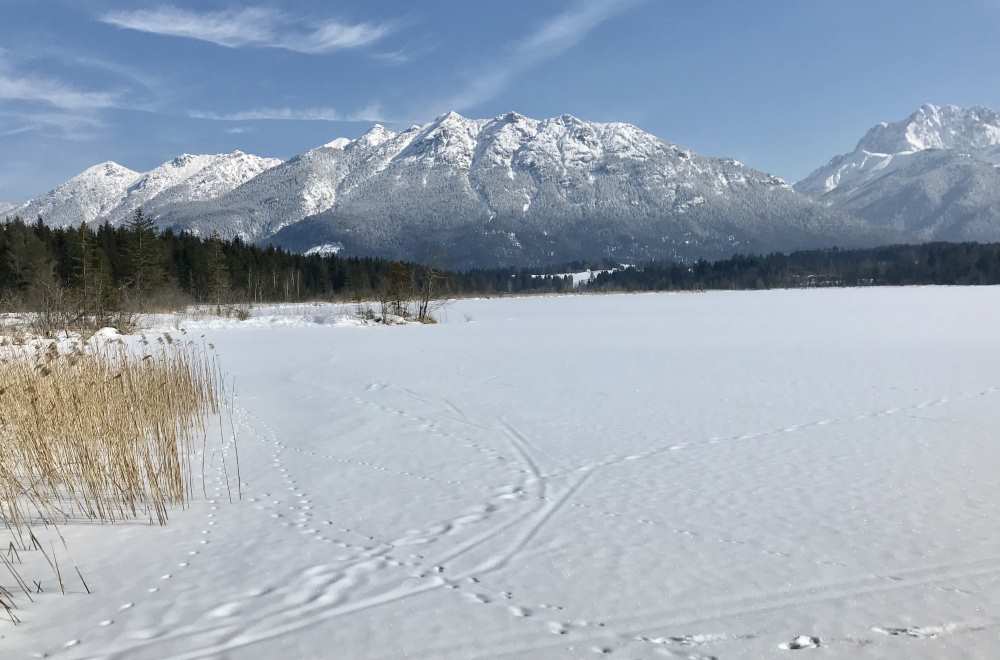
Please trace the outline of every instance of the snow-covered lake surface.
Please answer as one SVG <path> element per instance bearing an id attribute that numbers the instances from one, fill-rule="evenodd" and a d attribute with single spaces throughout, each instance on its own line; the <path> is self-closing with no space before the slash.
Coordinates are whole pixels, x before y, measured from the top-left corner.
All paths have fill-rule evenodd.
<path id="1" fill-rule="evenodd" d="M 0 657 L 219 658 L 628 658 L 1000 658 L 1000 288 L 906 288 L 471 300 L 452 303 L 438 326 L 360 327 L 342 322 L 337 309 L 274 307 L 266 315 L 290 322 L 191 323 L 214 343 L 236 383 L 244 502 L 229 503 L 215 461 L 209 472 L 212 499 L 175 513 L 169 526 L 74 527 L 63 531 L 95 594 L 43 595 L 20 612 L 25 623 L 15 629 L 0 620 Z"/>

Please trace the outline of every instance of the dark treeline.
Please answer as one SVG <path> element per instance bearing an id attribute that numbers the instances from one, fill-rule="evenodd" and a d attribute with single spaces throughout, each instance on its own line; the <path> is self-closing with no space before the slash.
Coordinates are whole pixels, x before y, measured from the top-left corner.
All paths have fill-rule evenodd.
<path id="1" fill-rule="evenodd" d="M 159 232 L 140 209 L 127 225 L 66 228 L 50 228 L 39 220 L 28 224 L 15 217 L 0 223 L 0 309 L 45 312 L 109 323 L 112 313 L 178 309 L 190 303 L 235 304 L 314 300 L 378 300 L 390 292 L 399 298 L 401 290 L 428 297 L 572 292 L 571 278 L 554 275 L 610 265 L 581 262 L 541 269 L 489 269 L 455 272 L 374 258 L 294 254 L 278 248 L 169 231 Z M 1000 284 L 1000 244 L 933 243 L 855 250 L 827 249 L 761 256 L 735 256 L 725 260 L 688 263 L 657 262 L 598 275 L 583 291 L 633 291 L 926 284 Z"/>
<path id="2" fill-rule="evenodd" d="M 126 308 L 135 310 L 174 309 L 190 303 L 226 304 L 377 297 L 388 286 L 397 286 L 401 277 L 411 279 L 418 288 L 425 278 L 433 278 L 436 296 L 564 291 L 572 287 L 565 278 L 532 276 L 529 272 L 502 269 L 452 273 L 417 265 L 370 258 L 294 254 L 278 248 L 254 246 L 237 239 L 206 238 L 170 231 L 158 232 L 140 210 L 128 224 L 116 227 L 106 224 L 94 227 L 51 228 L 39 220 L 28 224 L 15 217 L 0 223 L 0 308 L 37 310 L 64 303 L 68 297 L 81 313 L 99 314 L 107 310 Z"/>
<path id="3" fill-rule="evenodd" d="M 845 250 L 837 248 L 760 256 L 740 255 L 714 262 L 699 261 L 692 264 L 656 263 L 601 274 L 589 285 L 588 290 L 650 291 L 665 290 L 738 289 L 788 288 L 826 286 L 916 285 L 971 285 L 1000 284 L 1000 244 L 954 243 L 931 243 L 919 245 L 898 245 L 867 249 Z"/>

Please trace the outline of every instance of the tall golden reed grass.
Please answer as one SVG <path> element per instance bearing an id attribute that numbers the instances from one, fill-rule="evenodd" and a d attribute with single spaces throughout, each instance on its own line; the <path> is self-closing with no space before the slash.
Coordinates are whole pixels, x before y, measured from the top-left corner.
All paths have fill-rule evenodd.
<path id="1" fill-rule="evenodd" d="M 60 573 L 31 529 L 83 520 L 110 523 L 147 518 L 153 524 L 165 524 L 170 506 L 185 505 L 194 491 L 193 477 L 196 452 L 202 452 L 202 475 L 207 442 L 207 417 L 219 414 L 223 396 L 218 364 L 206 346 L 174 340 L 167 334 L 152 345 L 145 339 L 136 347 L 115 340 L 95 348 L 78 344 L 70 351 L 60 350 L 54 342 L 46 350 L 6 350 L 0 358 L 0 523 L 9 530 L 13 539 L 6 554 L 13 557 L 14 541 L 23 549 L 40 549 L 56 573 Z M 7 609 L 11 594 L 0 587 L 0 610 Z"/>

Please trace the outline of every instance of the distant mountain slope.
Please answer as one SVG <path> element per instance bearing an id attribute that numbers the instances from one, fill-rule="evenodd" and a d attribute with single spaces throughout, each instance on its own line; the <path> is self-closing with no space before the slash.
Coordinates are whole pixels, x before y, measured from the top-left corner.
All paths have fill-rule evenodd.
<path id="1" fill-rule="evenodd" d="M 336 187 L 341 167 L 336 148 L 324 146 L 305 153 L 278 165 L 245 182 L 227 194 L 213 200 L 179 200 L 170 207 L 162 209 L 159 217 L 161 224 L 178 227 L 206 235 L 215 232 L 228 236 L 238 235 L 248 240 L 255 240 L 272 235 L 286 225 L 330 208 L 336 195 Z"/>
<path id="2" fill-rule="evenodd" d="M 892 229 L 909 241 L 942 240 L 1000 241 L 1000 114 L 989 109 L 925 105 L 901 122 L 879 124 L 870 130 L 851 153 L 838 156 L 794 186 L 797 191 L 811 196 L 834 211 L 857 216 L 874 226 Z"/>
<path id="3" fill-rule="evenodd" d="M 82 222 L 89 223 L 104 217 L 122 202 L 128 189 L 140 178 L 141 174 L 109 161 L 91 167 L 57 187 L 45 195 L 25 203 L 13 211 L 29 222 L 39 217 L 52 226 L 78 225 Z"/>
<path id="4" fill-rule="evenodd" d="M 237 150 L 227 154 L 207 155 L 182 155 L 148 172 L 129 189 L 126 199 L 107 218 L 114 224 L 124 221 L 141 205 L 145 211 L 154 217 L 174 205 L 217 198 L 259 175 L 265 171 L 280 164 L 281 160 L 254 156 Z"/>
<path id="5" fill-rule="evenodd" d="M 181 155 L 145 173 L 135 172 L 113 162 L 103 163 L 90 168 L 41 197 L 19 206 L 13 211 L 29 220 L 40 216 L 53 227 L 106 221 L 116 225 L 126 221 L 140 205 L 149 215 L 156 217 L 159 211 L 179 203 L 214 198 L 229 191 L 281 162 L 275 159 L 263 158 L 235 151 L 229 154 L 207 155 Z"/>

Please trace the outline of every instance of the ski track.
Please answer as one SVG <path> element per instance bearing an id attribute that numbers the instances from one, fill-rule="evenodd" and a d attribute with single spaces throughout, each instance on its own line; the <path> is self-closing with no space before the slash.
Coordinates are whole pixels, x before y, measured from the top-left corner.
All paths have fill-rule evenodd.
<path id="1" fill-rule="evenodd" d="M 650 630 L 684 627 L 695 628 L 740 615 L 760 613 L 893 590 L 924 586 L 954 593 L 964 593 L 948 583 L 963 578 L 1000 574 L 1000 557 L 985 558 L 964 566 L 949 564 L 896 570 L 886 575 L 860 575 L 853 579 L 770 593 L 753 593 L 711 602 L 712 617 L 686 617 L 684 608 L 589 620 L 556 617 L 568 607 L 557 603 L 522 603 L 514 586 L 486 586 L 490 575 L 509 565 L 563 507 L 587 509 L 608 517 L 628 519 L 627 515 L 572 500 L 595 471 L 661 455 L 677 444 L 659 447 L 624 458 L 616 455 L 561 472 L 545 473 L 525 435 L 503 417 L 497 421 L 521 465 L 522 479 L 483 507 L 483 516 L 460 515 L 467 523 L 484 521 L 509 501 L 523 501 L 524 487 L 535 487 L 539 505 L 488 529 L 434 558 L 413 554 L 404 559 L 390 552 L 429 543 L 464 527 L 453 522 L 435 522 L 413 536 L 388 541 L 355 529 L 337 528 L 338 536 L 325 536 L 308 505 L 308 495 L 289 474 L 280 457 L 286 451 L 304 452 L 313 457 L 448 486 L 463 486 L 462 480 L 443 480 L 409 471 L 394 471 L 377 463 L 291 447 L 276 436 L 274 429 L 241 408 L 244 432 L 258 438 L 254 425 L 264 429 L 273 448 L 273 465 L 284 477 L 286 488 L 304 505 L 294 522 L 280 523 L 308 537 L 357 554 L 329 564 L 307 567 L 282 586 L 253 590 L 245 598 L 216 604 L 196 619 L 212 622 L 181 627 L 172 631 L 140 630 L 132 636 L 148 638 L 132 645 L 82 657 L 126 659 L 133 653 L 167 642 L 216 636 L 220 641 L 185 652 L 162 656 L 178 660 L 212 657 L 285 635 L 341 616 L 393 603 L 442 588 L 458 593 L 467 604 L 500 606 L 509 617 L 530 621 L 554 635 L 581 642 L 605 640 L 589 650 L 603 656 L 633 645 L 664 648 L 678 657 L 708 659 L 690 651 L 729 640 L 754 639 L 758 632 L 658 636 Z M 992 387 L 974 394 L 934 399 L 909 406 L 783 427 L 769 432 L 746 433 L 709 441 L 746 441 L 836 423 L 857 422 L 996 393 L 999 389 Z M 869 633 L 920 640 L 1000 626 L 1000 620 L 986 624 L 949 623 L 920 627 L 872 626 Z M 505 549 L 454 576 L 445 577 L 442 568 L 508 532 L 517 533 Z M 211 498 L 200 550 L 191 550 L 146 593 L 157 594 L 178 577 L 176 570 L 188 568 L 210 542 L 219 500 Z M 668 522 L 635 517 L 634 524 L 655 525 L 694 541 L 750 545 L 755 542 L 727 537 L 713 538 L 689 529 L 671 528 Z M 393 412 L 443 437 L 464 442 L 464 438 L 439 430 L 431 419 L 356 398 L 355 403 Z M 396 568 L 396 575 L 376 593 L 352 600 L 351 594 L 371 583 L 372 575 Z M 99 628 L 120 625 L 137 603 L 128 601 L 116 611 L 117 618 L 101 619 Z M 87 636 L 81 635 L 43 654 L 47 657 L 82 647 Z M 221 463 L 214 468 L 213 498 L 224 497 L 225 475 Z M 448 419 L 477 428 L 488 428 L 468 420 L 453 403 L 447 406 L 463 419 Z M 550 482 L 565 478 L 572 479 L 558 494 L 550 495 Z M 759 553 L 787 560 L 792 554 L 758 546 Z M 281 608 L 261 607 L 262 598 L 290 603 Z M 490 459 L 497 455 L 484 444 L 472 447 Z M 844 562 L 812 559 L 818 565 L 849 566 Z M 823 644 L 858 643 L 854 640 L 825 640 Z M 275 510 L 252 499 L 259 511 Z M 421 570 L 417 574 L 402 575 L 409 568 Z M 542 651 L 551 647 L 542 644 L 529 650 Z M 865 645 L 877 641 L 864 637 Z"/>
<path id="2" fill-rule="evenodd" d="M 282 475 L 287 489 L 300 504 L 300 513 L 292 520 L 277 523 L 317 541 L 360 553 L 331 564 L 309 567 L 287 581 L 285 585 L 257 590 L 243 599 L 216 604 L 195 619 L 211 623 L 185 626 L 169 631 L 143 630 L 144 641 L 105 651 L 94 657 L 124 659 L 168 642 L 217 637 L 220 641 L 184 653 L 163 655 L 176 660 L 207 657 L 233 651 L 344 615 L 400 601 L 442 587 L 454 588 L 457 580 L 478 581 L 477 574 L 485 575 L 501 568 L 513 560 L 586 480 L 586 475 L 578 478 L 556 498 L 538 498 L 541 505 L 528 510 L 509 521 L 487 530 L 473 542 L 431 559 L 414 553 L 405 559 L 394 556 L 391 551 L 430 543 L 440 537 L 458 532 L 466 525 L 484 520 L 507 502 L 524 500 L 507 497 L 519 489 L 505 489 L 494 501 L 484 504 L 481 517 L 464 512 L 453 520 L 429 525 L 419 533 L 389 541 L 353 529 L 337 528 L 340 533 L 360 537 L 366 544 L 353 543 L 325 535 L 315 521 L 308 494 L 290 474 L 280 456 L 290 448 L 275 435 L 273 429 L 258 420 L 257 424 L 266 430 L 273 449 L 273 467 Z M 456 560 L 509 529 L 523 527 L 506 551 L 489 556 L 474 568 L 450 581 L 442 577 L 444 563 Z M 397 575 L 373 594 L 352 600 L 353 593 L 373 582 L 372 576 L 394 568 Z M 253 498 L 247 501 L 261 511 L 275 511 L 281 502 L 274 499 L 270 507 Z M 510 614 L 516 617 L 529 617 L 532 609 L 510 605 Z M 265 597 L 272 602 L 279 600 L 287 605 L 280 608 L 266 606 L 260 600 Z M 209 527 L 218 509 L 215 500 L 210 500 Z M 204 529 L 202 544 L 210 544 L 211 529 Z M 220 497 L 222 481 L 216 480 L 216 495 Z M 405 575 L 404 570 L 427 569 L 415 574 Z M 84 642 L 77 638 L 74 644 L 62 648 L 75 648 Z M 525 452 L 525 464 L 533 464 L 533 459 Z M 240 410 L 245 421 L 251 417 L 247 410 Z M 173 574 L 164 574 L 163 580 L 173 580 Z M 253 428 L 244 425 L 244 430 L 252 434 Z M 325 526 L 333 527 L 332 521 L 325 521 Z M 280 519 L 285 514 L 271 513 Z"/>

